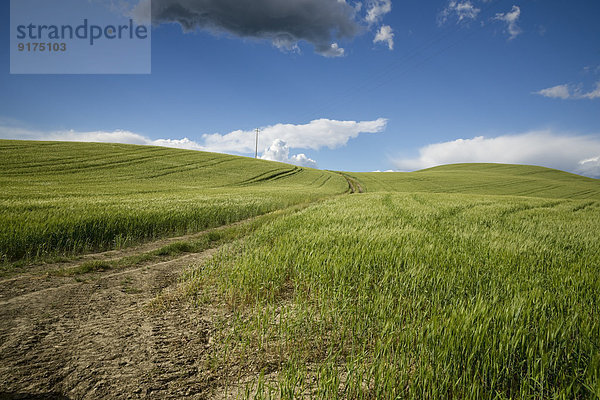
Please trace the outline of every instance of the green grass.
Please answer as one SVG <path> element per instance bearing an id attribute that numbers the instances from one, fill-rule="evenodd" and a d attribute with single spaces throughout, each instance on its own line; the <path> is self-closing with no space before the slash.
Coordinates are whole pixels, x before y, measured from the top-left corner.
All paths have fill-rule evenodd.
<path id="1" fill-rule="evenodd" d="M 355 173 L 349 174 L 361 182 L 363 187 L 369 192 L 415 192 L 438 193 L 458 193 L 496 195 L 509 195 L 533 197 L 583 199 L 600 200 L 600 180 L 593 179 L 543 167 L 500 164 L 456 164 L 431 168 L 421 171 L 406 173 L 393 172 L 383 173 Z"/>
<path id="2" fill-rule="evenodd" d="M 0 139 L 0 262 L 28 259 L 39 259 L 121 247 L 166 236 L 180 235 L 227 224 L 280 209 L 345 192 L 349 188 L 344 178 L 334 173 L 235 156 L 154 147 L 110 144 L 11 141 Z"/>
<path id="3" fill-rule="evenodd" d="M 596 398 L 600 393 L 600 240 L 600 201 L 447 194 L 403 194 L 375 193 L 342 197 L 266 224 L 246 239 L 222 250 L 213 260 L 186 275 L 193 296 L 214 290 L 214 302 L 229 304 L 234 314 L 221 324 L 215 368 L 237 368 L 255 375 L 248 393 L 259 392 L 258 398 L 269 398 L 269 393 L 289 399 L 302 394 L 312 398 L 517 399 L 551 399 Z"/>
<path id="4" fill-rule="evenodd" d="M 228 226 L 220 227 L 203 232 L 189 239 L 177 241 L 152 250 L 109 260 L 90 260 L 73 267 L 63 268 L 42 272 L 57 276 L 76 276 L 96 272 L 102 272 L 111 270 L 128 268 L 172 259 L 187 253 L 200 253 L 208 249 L 215 248 L 242 238 L 255 231 L 263 225 L 274 220 L 297 212 L 309 206 L 308 203 L 289 207 L 283 210 L 279 210 Z"/>
<path id="5" fill-rule="evenodd" d="M 589 399 L 600 397 L 600 181 L 541 167 L 489 164 L 456 164 L 410 173 L 334 173 L 227 155 L 129 145 L 0 141 L 0 256 L 4 262 L 63 257 L 94 250 L 116 248 L 156 238 L 208 230 L 194 238 L 116 260 L 87 262 L 69 270 L 53 271 L 60 275 L 79 275 L 154 262 L 218 246 L 222 248 L 209 262 L 189 268 L 182 278 L 189 297 L 199 303 L 214 303 L 214 339 L 208 363 L 222 382 L 236 386 L 243 398 L 388 399 Z M 213 228 L 257 216 L 242 223 L 218 229 Z M 358 195 L 337 196 L 349 192 L 349 184 Z"/>

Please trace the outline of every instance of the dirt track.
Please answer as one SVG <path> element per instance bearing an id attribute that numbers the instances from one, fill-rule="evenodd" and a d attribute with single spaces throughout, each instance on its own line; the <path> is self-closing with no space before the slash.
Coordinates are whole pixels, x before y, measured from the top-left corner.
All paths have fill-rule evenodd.
<path id="1" fill-rule="evenodd" d="M 133 269 L 84 275 L 78 279 L 35 274 L 0 280 L 0 399 L 45 399 L 182 398 L 200 399 L 209 398 L 209 390 L 216 378 L 205 368 L 211 329 L 210 314 L 206 311 L 178 302 L 163 309 L 149 308 L 148 304 L 159 292 L 177 287 L 177 280 L 184 267 L 210 257 L 215 250 L 209 250 L 203 253 L 188 255 L 174 260 Z"/>

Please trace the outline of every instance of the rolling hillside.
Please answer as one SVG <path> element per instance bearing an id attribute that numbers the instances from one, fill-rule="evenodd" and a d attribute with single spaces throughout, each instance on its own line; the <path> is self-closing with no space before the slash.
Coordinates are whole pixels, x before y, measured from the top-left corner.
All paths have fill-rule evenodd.
<path id="1" fill-rule="evenodd" d="M 35 259 L 117 248 L 162 237 L 184 234 L 230 223 L 301 203 L 305 203 L 347 192 L 349 182 L 337 173 L 236 156 L 157 147 L 116 144 L 14 141 L 0 140 L 0 261 L 4 262 L 22 259 Z M 417 192 L 525 196 L 550 198 L 600 200 L 600 181 L 546 168 L 528 166 L 485 164 L 456 164 L 409 173 L 345 173 L 355 191 L 413 193 Z"/>
<path id="2" fill-rule="evenodd" d="M 113 248 L 169 235 L 183 234 L 229 223 L 293 205 L 343 193 L 348 190 L 347 182 L 338 174 L 243 157 L 156 147 L 114 144 L 10 141 L 0 140 L 0 260 L 9 261 L 25 257 L 33 258 Z"/>
<path id="3" fill-rule="evenodd" d="M 593 179 L 557 170 L 541 167 L 533 166 L 498 164 L 453 164 L 407 173 L 400 172 L 378 173 L 354 173 L 348 174 L 360 181 L 367 192 L 380 192 L 384 191 L 397 192 L 454 193 L 497 195 L 507 195 L 552 198 L 585 199 L 600 200 L 600 180 Z"/>
<path id="4" fill-rule="evenodd" d="M 0 285 L 1 337 L 0 353 L 6 354 L 0 377 L 36 387 L 38 391 L 69 393 L 73 399 L 92 392 L 78 384 L 125 392 L 144 386 L 147 394 L 164 378 L 156 398 L 168 398 L 171 390 L 197 387 L 201 398 L 363 399 L 388 398 L 425 399 L 589 399 L 600 397 L 600 321 L 596 316 L 600 301 L 600 181 L 541 167 L 486 164 L 449 165 L 411 173 L 336 173 L 241 157 L 155 147 L 109 144 L 0 141 L 0 267 L 11 276 Z M 148 349 L 155 346 L 154 363 L 148 363 Z M 124 247 L 128 249 L 105 254 L 97 251 Z M 40 330 L 43 340 L 28 342 Z M 165 314 L 175 317 L 166 327 Z M 109 338 L 107 342 L 93 342 L 98 337 Z M 87 252 L 85 257 L 68 257 Z"/>

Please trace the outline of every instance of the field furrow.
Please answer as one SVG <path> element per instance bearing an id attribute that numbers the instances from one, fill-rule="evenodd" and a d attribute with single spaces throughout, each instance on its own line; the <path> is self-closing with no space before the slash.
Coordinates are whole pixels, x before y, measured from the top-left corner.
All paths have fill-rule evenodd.
<path id="1" fill-rule="evenodd" d="M 17 142 L 0 140 L 0 321 L 0 398 L 117 399 L 125 398 L 258 399 L 591 399 L 600 397 L 600 240 L 600 181 L 541 167 L 491 164 L 457 164 L 409 173 L 352 173 L 317 170 L 243 157 L 153 147 L 86 143 Z"/>

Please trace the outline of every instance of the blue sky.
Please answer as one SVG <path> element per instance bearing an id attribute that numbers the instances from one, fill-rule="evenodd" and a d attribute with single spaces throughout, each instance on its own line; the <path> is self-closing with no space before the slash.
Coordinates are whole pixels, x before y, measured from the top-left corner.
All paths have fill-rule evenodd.
<path id="1" fill-rule="evenodd" d="M 310 20 L 299 18 L 276 28 L 238 31 L 226 22 L 202 21 L 183 32 L 180 17 L 156 19 L 152 32 L 152 73 L 148 75 L 9 75 L 10 7 L 6 1 L 0 5 L 1 19 L 0 138 L 113 141 L 192 148 L 253 156 L 253 128 L 264 128 L 258 152 L 266 158 L 327 169 L 359 171 L 386 170 L 412 170 L 450 162 L 507 162 L 544 165 L 600 178 L 600 3 L 591 1 L 508 0 L 432 1 L 365 1 L 340 4 L 355 11 L 340 23 L 337 0 L 318 0 L 330 7 Z M 271 24 L 274 0 L 253 1 L 257 9 L 248 19 L 265 11 L 260 23 Z M 210 4 L 209 0 L 155 0 L 154 6 L 180 2 L 192 11 Z M 241 0 L 223 12 L 239 25 L 245 13 L 235 7 L 246 2 Z M 326 38 L 313 20 L 332 29 Z M 341 38 L 334 30 L 355 29 Z M 337 48 L 327 50 L 325 46 L 336 42 Z M 381 41 L 373 42 L 378 32 Z"/>

